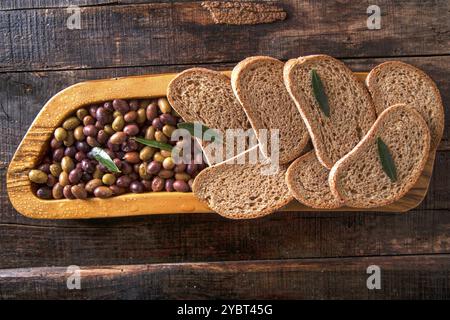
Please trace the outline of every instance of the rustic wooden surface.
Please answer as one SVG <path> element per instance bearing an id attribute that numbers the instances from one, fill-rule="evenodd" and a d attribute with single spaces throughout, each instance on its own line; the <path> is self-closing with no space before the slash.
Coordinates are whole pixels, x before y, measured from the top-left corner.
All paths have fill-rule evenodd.
<path id="1" fill-rule="evenodd" d="M 450 26 L 448 22 L 449 1 L 376 1 L 382 12 L 382 30 L 366 30 L 368 2 L 346 1 L 301 1 L 289 0 L 276 2 L 287 14 L 285 21 L 247 26 L 216 24 L 200 1 L 80 0 L 82 30 L 67 30 L 66 25 L 68 1 L 46 0 L 7 0 L 0 3 L 0 170 L 0 298 L 367 298 L 371 299 L 392 298 L 450 298 L 450 134 L 450 115 L 447 111 L 444 137 L 437 152 L 434 172 L 427 197 L 418 208 L 406 214 L 341 212 L 335 213 L 306 213 L 284 212 L 252 221 L 230 221 L 213 214 L 155 216 L 82 221 L 31 220 L 19 215 L 12 207 L 6 195 L 5 173 L 11 157 L 30 124 L 49 97 L 69 85 L 88 79 L 179 71 L 193 65 L 225 70 L 247 55 L 266 54 L 283 59 L 311 53 L 327 53 L 343 59 L 354 71 L 366 71 L 382 61 L 397 59 L 422 67 L 437 83 L 448 111 L 450 101 Z M 82 267 L 82 290 L 66 290 L 66 268 L 69 264 Z M 366 268 L 373 264 L 380 266 L 382 273 L 382 289 L 368 291 Z"/>

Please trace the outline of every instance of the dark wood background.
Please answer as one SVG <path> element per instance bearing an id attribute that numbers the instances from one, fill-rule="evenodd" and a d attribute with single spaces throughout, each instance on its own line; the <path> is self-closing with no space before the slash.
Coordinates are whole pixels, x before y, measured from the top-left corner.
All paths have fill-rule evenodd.
<path id="1" fill-rule="evenodd" d="M 214 23 L 209 12 L 198 1 L 92 0 L 67 1 L 49 0 L 2 0 L 0 8 L 0 298 L 321 298 L 450 298 L 450 115 L 447 111 L 445 133 L 437 154 L 435 169 L 427 197 L 418 208 L 406 214 L 370 213 L 313 213 L 285 212 L 250 221 L 230 221 L 213 214 L 172 215 L 80 221 L 33 220 L 23 217 L 12 208 L 6 193 L 5 176 L 9 160 L 37 113 L 51 96 L 69 85 L 89 79 L 179 71 L 194 65 L 221 70 L 230 68 L 241 59 L 251 55 L 270 55 L 284 60 L 306 54 L 325 53 L 340 58 L 355 71 L 368 71 L 378 63 L 392 59 L 408 62 L 425 70 L 437 83 L 447 107 L 450 103 L 450 0 L 426 1 L 422 0 L 318 1 L 287 0 L 276 2 L 287 14 L 286 20 L 272 23 L 241 26 Z M 66 269 L 70 264 L 82 267 L 82 290 L 66 290 Z M 382 273 L 382 290 L 368 290 L 366 268 L 373 264 L 380 266 Z M 79 4 L 81 8 L 81 30 L 69 30 L 66 26 L 68 4 Z M 366 9 L 371 4 L 379 5 L 382 13 L 381 30 L 368 30 Z"/>

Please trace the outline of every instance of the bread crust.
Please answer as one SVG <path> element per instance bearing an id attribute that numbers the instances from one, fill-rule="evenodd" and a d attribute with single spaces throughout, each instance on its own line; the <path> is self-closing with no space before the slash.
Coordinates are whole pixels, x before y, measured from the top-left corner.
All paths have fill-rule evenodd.
<path id="1" fill-rule="evenodd" d="M 384 111 L 384 107 L 381 101 L 381 94 L 380 89 L 376 82 L 377 79 L 384 70 L 388 68 L 404 68 L 416 73 L 429 85 L 429 89 L 433 91 L 438 100 L 437 110 L 438 116 L 437 127 L 435 128 L 428 127 L 432 133 L 431 149 L 434 150 L 438 147 L 439 143 L 442 138 L 445 127 L 445 113 L 441 95 L 436 84 L 430 76 L 420 69 L 412 65 L 399 61 L 388 61 L 378 65 L 370 71 L 366 79 L 366 84 L 374 102 L 375 107 L 378 115 L 379 114 Z M 406 101 L 400 101 L 397 103 L 406 103 Z"/>
<path id="2" fill-rule="evenodd" d="M 327 55 L 312 55 L 288 60 L 285 65 L 283 71 L 283 76 L 286 87 L 289 93 L 293 99 L 305 123 L 312 141 L 318 159 L 324 167 L 331 169 L 335 163 L 329 154 L 327 154 L 325 145 L 320 137 L 320 132 L 318 127 L 314 123 L 313 116 L 306 112 L 303 106 L 307 105 L 307 103 L 303 97 L 299 96 L 297 91 L 293 89 L 298 85 L 293 78 L 293 69 L 299 65 L 303 65 L 312 61 L 330 61 L 341 66 L 348 76 L 356 85 L 360 90 L 360 92 L 364 97 L 369 106 L 368 110 L 364 110 L 371 119 L 372 123 L 376 118 L 375 109 L 370 95 L 367 89 L 364 85 L 345 64 L 338 60 Z"/>
<path id="3" fill-rule="evenodd" d="M 390 204 L 402 198 L 415 184 L 419 178 L 425 166 L 429 156 L 430 146 L 430 133 L 427 125 L 425 121 L 419 113 L 415 109 L 408 107 L 404 104 L 398 104 L 390 107 L 383 111 L 367 134 L 352 151 L 338 161 L 336 163 L 330 171 L 329 179 L 329 183 L 332 193 L 343 201 L 348 207 L 365 208 L 378 207 Z M 380 128 L 385 120 L 389 117 L 391 113 L 396 112 L 402 110 L 408 112 L 416 119 L 418 127 L 420 126 L 425 138 L 424 142 L 425 145 L 422 157 L 418 167 L 408 178 L 402 192 L 394 194 L 390 197 L 371 205 L 366 202 L 355 202 L 350 198 L 345 196 L 340 187 L 339 182 L 340 176 L 344 170 L 348 168 L 355 160 L 363 150 L 366 144 L 374 142 Z"/>
<path id="4" fill-rule="evenodd" d="M 283 69 L 283 62 L 274 58 L 266 56 L 253 56 L 245 59 L 238 63 L 234 68 L 231 75 L 231 83 L 233 91 L 243 108 L 255 132 L 258 133 L 258 129 L 265 126 L 257 121 L 257 115 L 259 112 L 250 102 L 243 99 L 244 94 L 241 89 L 241 80 L 242 74 L 246 72 L 256 64 L 259 63 L 270 62 L 278 65 Z M 291 148 L 290 151 L 283 154 L 280 151 L 280 163 L 285 164 L 290 162 L 302 154 L 303 151 L 309 140 L 309 136 L 303 120 L 300 125 L 304 128 L 304 132 L 300 132 L 301 136 L 301 138 L 295 148 Z M 282 133 L 280 129 L 280 136 Z M 257 137 L 259 141 L 258 134 Z"/>
<path id="5" fill-rule="evenodd" d="M 289 167 L 286 173 L 286 182 L 291 193 L 298 201 L 310 207 L 320 209 L 335 209 L 340 207 L 344 204 L 330 192 L 332 191 L 329 190 L 330 194 L 334 199 L 330 201 L 326 200 L 322 198 L 320 201 L 316 201 L 311 197 L 306 197 L 306 193 L 308 192 L 307 187 L 299 186 L 296 180 L 299 170 L 310 170 L 308 163 L 314 162 L 313 164 L 317 163 L 317 166 L 320 166 L 320 169 L 328 171 L 329 170 L 321 165 L 316 156 L 314 149 L 295 160 Z M 329 174 L 328 173 L 326 181 L 318 181 L 326 184 L 326 188 L 330 189 L 329 187 L 328 178 Z M 320 179 L 323 177 L 314 177 Z"/>

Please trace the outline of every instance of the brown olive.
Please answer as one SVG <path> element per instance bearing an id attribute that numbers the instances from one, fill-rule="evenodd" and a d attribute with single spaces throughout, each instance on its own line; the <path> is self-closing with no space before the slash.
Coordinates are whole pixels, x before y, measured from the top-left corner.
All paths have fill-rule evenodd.
<path id="1" fill-rule="evenodd" d="M 120 187 L 116 185 L 112 185 L 108 188 L 112 191 L 113 195 L 120 195 L 126 193 L 127 190 L 124 188 Z"/>
<path id="2" fill-rule="evenodd" d="M 130 139 L 121 144 L 121 150 L 124 152 L 128 152 L 137 150 L 139 147 L 138 143 L 134 140 Z"/>
<path id="3" fill-rule="evenodd" d="M 152 121 L 158 116 L 158 106 L 157 104 L 153 102 L 154 103 L 149 104 L 146 109 L 146 114 L 147 120 Z"/>
<path id="4" fill-rule="evenodd" d="M 189 186 L 186 181 L 180 180 L 175 180 L 173 184 L 173 189 L 174 187 L 175 191 L 182 192 L 188 192 L 189 190 Z"/>
<path id="5" fill-rule="evenodd" d="M 105 125 L 103 130 L 109 135 L 111 136 L 112 135 L 116 132 L 115 131 L 110 124 L 106 124 L 108 125 Z"/>
<path id="6" fill-rule="evenodd" d="M 100 130 L 97 135 L 97 139 L 98 143 L 103 144 L 104 144 L 108 141 L 109 137 L 109 136 L 104 130 Z"/>
<path id="7" fill-rule="evenodd" d="M 131 182 L 131 178 L 126 175 L 122 175 L 124 176 L 121 176 L 117 179 L 116 184 L 120 187 L 124 188 L 128 188 Z"/>
<path id="8" fill-rule="evenodd" d="M 58 177 L 62 170 L 61 165 L 57 163 L 53 163 L 55 164 L 51 164 L 49 168 L 50 172 L 54 177 Z"/>
<path id="9" fill-rule="evenodd" d="M 86 139 L 87 144 L 92 147 L 94 148 L 95 147 L 100 147 L 100 144 L 95 137 L 88 136 Z"/>
<path id="10" fill-rule="evenodd" d="M 81 151 L 87 153 L 90 151 L 90 148 L 88 144 L 86 143 L 88 142 L 82 141 L 77 141 L 75 145 L 78 151 Z"/>
<path id="11" fill-rule="evenodd" d="M 88 156 L 84 153 L 85 152 L 79 151 L 75 154 L 75 160 L 79 162 L 80 162 Z"/>
<path id="12" fill-rule="evenodd" d="M 116 100 L 113 100 L 113 106 L 114 110 L 118 111 L 123 114 L 124 114 L 129 111 L 129 106 L 127 101 L 118 99 L 114 99 Z"/>
<path id="13" fill-rule="evenodd" d="M 145 162 L 151 160 L 153 156 L 157 149 L 156 149 L 152 147 L 146 146 L 140 151 L 139 155 L 140 159 Z"/>
<path id="14" fill-rule="evenodd" d="M 105 186 L 97 186 L 99 187 L 95 188 L 94 192 L 93 192 L 95 197 L 102 198 L 107 198 L 111 197 L 113 193 L 111 189 Z"/>
<path id="15" fill-rule="evenodd" d="M 101 179 L 104 173 L 100 170 L 101 169 L 96 168 L 92 175 L 93 177 L 93 178 L 97 179 Z"/>
<path id="16" fill-rule="evenodd" d="M 83 132 L 85 136 L 96 137 L 97 133 L 98 133 L 98 129 L 92 124 L 88 125 L 87 125 L 83 128 Z"/>
<path id="17" fill-rule="evenodd" d="M 136 164 L 140 162 L 139 153 L 134 151 L 130 152 L 128 152 L 124 155 L 123 159 L 129 163 L 134 164 Z"/>
<path id="18" fill-rule="evenodd" d="M 155 161 L 150 162 L 147 166 L 147 173 L 152 175 L 156 175 L 161 169 L 161 163 L 154 160 Z"/>
<path id="19" fill-rule="evenodd" d="M 164 179 L 170 178 L 174 176 L 174 172 L 172 170 L 162 169 L 158 174 L 158 176 Z"/>
<path id="20" fill-rule="evenodd" d="M 62 147 L 63 145 L 62 141 L 59 141 L 55 139 L 57 138 L 52 138 L 52 141 L 51 139 L 50 145 L 51 149 L 56 149 Z"/>
<path id="21" fill-rule="evenodd" d="M 93 193 L 96 188 L 103 185 L 103 183 L 101 179 L 93 179 L 89 181 L 88 181 L 85 186 L 86 191 L 90 193 Z"/>
<path id="22" fill-rule="evenodd" d="M 136 111 L 139 107 L 139 101 L 137 100 L 132 100 L 130 101 L 129 102 L 130 110 Z"/>
<path id="23" fill-rule="evenodd" d="M 186 170 L 185 170 L 187 174 L 191 175 L 191 176 L 196 174 L 198 172 L 198 168 L 197 164 L 193 163 L 191 163 L 187 165 Z"/>
<path id="24" fill-rule="evenodd" d="M 129 136 L 134 136 L 138 134 L 139 132 L 139 127 L 135 124 L 129 124 L 124 127 L 123 132 L 124 132 Z"/>
<path id="25" fill-rule="evenodd" d="M 176 127 L 171 125 L 166 124 L 166 125 L 163 126 L 162 131 L 164 134 L 165 135 L 170 138 L 172 135 L 172 134 L 176 129 Z"/>
<path id="26" fill-rule="evenodd" d="M 53 186 L 52 191 L 52 195 L 54 199 L 62 199 L 64 197 L 63 192 L 63 186 L 59 183 L 57 183 Z"/>
<path id="27" fill-rule="evenodd" d="M 112 144 L 121 144 L 126 141 L 127 137 L 127 135 L 123 132 L 119 131 L 112 135 L 109 140 Z"/>
<path id="28" fill-rule="evenodd" d="M 153 191 L 158 192 L 163 190 L 165 186 L 165 180 L 157 176 L 155 176 L 152 181 L 152 185 L 151 186 Z"/>
<path id="29" fill-rule="evenodd" d="M 145 123 L 146 119 L 147 120 L 146 116 L 146 112 L 144 108 L 140 108 L 139 110 L 138 108 L 137 112 L 136 123 L 141 124 Z"/>
<path id="30" fill-rule="evenodd" d="M 74 137 L 77 141 L 81 141 L 85 139 L 85 134 L 84 136 L 83 129 L 84 128 L 83 126 L 79 126 L 74 129 Z"/>
<path id="31" fill-rule="evenodd" d="M 177 120 L 171 114 L 165 113 L 161 115 L 160 114 L 159 118 L 162 124 L 165 125 L 170 125 L 175 126 L 177 122 Z"/>
<path id="32" fill-rule="evenodd" d="M 156 139 L 155 138 L 155 134 L 156 130 L 153 126 L 151 126 L 147 128 L 145 134 L 145 139 L 152 140 Z"/>
<path id="33" fill-rule="evenodd" d="M 71 171 L 74 167 L 75 166 L 73 161 L 71 157 L 66 156 L 62 158 L 61 163 L 61 167 L 63 171 L 67 172 L 67 173 Z"/>
<path id="34" fill-rule="evenodd" d="M 80 121 L 77 117 L 73 116 L 75 117 L 71 117 L 64 121 L 62 127 L 67 130 L 73 130 L 80 125 Z"/>
<path id="35" fill-rule="evenodd" d="M 188 174 L 184 172 L 182 173 L 176 173 L 175 175 L 175 179 L 177 180 L 181 180 L 187 182 L 190 178 L 191 180 L 191 176 Z"/>
<path id="36" fill-rule="evenodd" d="M 76 184 L 80 182 L 82 175 L 82 171 L 79 169 L 74 169 L 70 171 L 69 176 L 69 182 L 72 184 Z"/>
<path id="37" fill-rule="evenodd" d="M 72 194 L 71 189 L 71 185 L 67 185 L 65 186 L 64 186 L 63 190 L 63 194 L 65 198 L 70 199 L 75 199 L 75 196 Z"/>
<path id="38" fill-rule="evenodd" d="M 185 171 L 186 167 L 186 164 L 182 163 L 178 164 L 176 164 L 174 170 L 175 173 L 180 173 L 184 171 Z"/>
<path id="39" fill-rule="evenodd" d="M 81 121 L 83 121 L 84 117 L 88 115 L 89 115 L 89 113 L 86 109 L 82 108 L 80 109 L 78 109 L 76 113 L 77 118 Z"/>
<path id="40" fill-rule="evenodd" d="M 111 112 L 115 111 L 114 110 L 112 102 L 108 101 L 109 102 L 105 102 L 103 105 L 103 108 L 108 111 Z"/>
<path id="41" fill-rule="evenodd" d="M 116 131 L 121 131 L 123 128 L 125 124 L 125 122 L 124 118 L 121 114 L 115 118 L 112 124 L 112 128 Z"/>
<path id="42" fill-rule="evenodd" d="M 88 115 L 83 118 L 83 125 L 86 126 L 90 125 L 94 125 L 96 121 L 95 120 L 91 115 Z"/>
<path id="43" fill-rule="evenodd" d="M 74 146 L 70 146 L 65 149 L 64 155 L 69 157 L 74 158 L 77 151 L 76 147 Z"/>
<path id="44" fill-rule="evenodd" d="M 159 130 L 163 130 L 162 129 L 164 125 L 161 121 L 160 118 L 156 118 L 152 121 L 152 125 L 155 129 Z"/>
<path id="45" fill-rule="evenodd" d="M 148 174 L 146 169 L 147 165 L 148 164 L 144 162 L 140 164 L 138 164 L 138 169 L 139 177 L 144 180 L 148 180 L 151 179 L 151 175 Z"/>
<path id="46" fill-rule="evenodd" d="M 69 181 L 68 172 L 63 171 L 63 172 L 60 173 L 59 178 L 59 184 L 63 187 L 64 187 L 70 183 Z"/>
<path id="47" fill-rule="evenodd" d="M 44 199 L 51 199 L 52 197 L 52 193 L 50 188 L 46 186 L 42 187 L 41 187 L 37 190 L 36 194 L 39 198 Z"/>
<path id="48" fill-rule="evenodd" d="M 71 187 L 71 192 L 74 197 L 78 199 L 85 199 L 87 198 L 87 194 L 86 190 L 82 186 L 76 185 L 75 185 Z"/>
<path id="49" fill-rule="evenodd" d="M 165 150 L 161 150 L 160 153 L 164 158 L 171 157 L 172 153 L 171 151 Z"/>
<path id="50" fill-rule="evenodd" d="M 44 184 L 47 182 L 48 176 L 46 173 L 40 170 L 38 170 L 34 169 L 30 171 L 28 175 L 30 181 L 40 184 Z"/>
<path id="51" fill-rule="evenodd" d="M 137 112 L 135 111 L 130 111 L 126 113 L 123 117 L 125 121 L 125 122 L 130 123 L 134 122 L 136 120 L 137 116 Z"/>
<path id="52" fill-rule="evenodd" d="M 103 174 L 102 180 L 103 184 L 108 185 L 112 185 L 116 182 L 116 178 L 113 174 L 109 173 L 108 173 L 104 175 Z"/>
<path id="53" fill-rule="evenodd" d="M 172 108 L 171 107 L 169 103 L 166 98 L 159 98 L 157 104 L 158 102 L 159 109 L 160 109 L 162 113 L 170 113 Z"/>
<path id="54" fill-rule="evenodd" d="M 104 126 L 105 124 L 110 123 L 113 121 L 113 114 L 103 107 L 99 107 L 96 111 L 96 118 L 100 124 Z"/>
<path id="55" fill-rule="evenodd" d="M 96 105 L 91 105 L 88 109 L 89 112 L 91 116 L 95 118 L 96 116 L 96 112 L 98 108 L 98 106 Z"/>
<path id="56" fill-rule="evenodd" d="M 53 175 L 49 174 L 47 175 L 48 179 L 47 177 L 47 183 L 46 181 L 47 186 L 52 187 L 56 184 L 57 180 Z"/>
<path id="57" fill-rule="evenodd" d="M 59 127 L 55 130 L 54 135 L 54 136 L 56 140 L 61 142 L 64 141 L 67 137 L 67 132 L 64 128 L 60 127 Z"/>

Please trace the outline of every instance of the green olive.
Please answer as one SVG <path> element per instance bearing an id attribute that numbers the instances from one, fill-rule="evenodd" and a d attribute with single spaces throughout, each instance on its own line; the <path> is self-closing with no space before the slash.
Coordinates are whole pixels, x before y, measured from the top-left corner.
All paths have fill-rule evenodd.
<path id="1" fill-rule="evenodd" d="M 151 175 L 148 175 L 146 170 L 147 164 L 148 163 L 144 162 L 139 165 L 139 170 L 138 170 L 140 178 L 144 180 L 149 180 L 151 179 Z"/>
<path id="2" fill-rule="evenodd" d="M 124 127 L 125 123 L 124 118 L 121 114 L 114 119 L 114 120 L 112 124 L 112 129 L 116 131 L 116 132 L 121 131 Z"/>
<path id="3" fill-rule="evenodd" d="M 168 156 L 170 157 L 165 158 L 162 163 L 163 168 L 166 169 L 170 170 L 174 168 L 175 164 L 172 157 Z"/>
<path id="4" fill-rule="evenodd" d="M 164 125 L 162 129 L 163 134 L 170 138 L 172 135 L 172 134 L 176 129 L 177 128 L 171 125 Z"/>
<path id="5" fill-rule="evenodd" d="M 145 135 L 145 139 L 152 140 L 156 139 L 155 138 L 155 134 L 156 130 L 153 126 L 151 126 L 147 128 Z"/>
<path id="6" fill-rule="evenodd" d="M 147 120 L 146 115 L 146 110 L 143 108 L 141 108 L 137 110 L 137 114 L 136 123 L 141 124 L 142 124 Z"/>
<path id="7" fill-rule="evenodd" d="M 123 115 L 122 114 L 120 111 L 114 111 L 113 113 L 113 117 L 116 118 Z"/>
<path id="8" fill-rule="evenodd" d="M 60 173 L 59 178 L 59 184 L 63 187 L 64 187 L 70 184 L 68 172 L 63 171 L 63 172 Z"/>
<path id="9" fill-rule="evenodd" d="M 160 152 L 161 154 L 164 158 L 171 157 L 172 154 L 171 151 L 165 150 L 161 150 Z"/>
<path id="10" fill-rule="evenodd" d="M 158 102 L 159 109 L 160 109 L 162 113 L 170 113 L 172 109 L 169 103 L 166 98 L 159 98 L 157 104 Z"/>
<path id="11" fill-rule="evenodd" d="M 48 179 L 48 175 L 44 172 L 43 171 L 34 169 L 35 170 L 31 170 L 28 175 L 29 176 L 29 180 L 35 183 L 42 184 L 46 183 Z"/>
<path id="12" fill-rule="evenodd" d="M 64 145 L 68 147 L 68 146 L 72 146 L 73 145 L 75 141 L 74 132 L 72 131 L 67 131 L 67 136 L 65 140 L 63 141 Z"/>
<path id="13" fill-rule="evenodd" d="M 73 170 L 75 165 L 74 164 L 73 159 L 68 156 L 66 156 L 62 158 L 61 163 L 61 167 L 63 171 L 68 173 L 72 170 Z"/>
<path id="14" fill-rule="evenodd" d="M 89 113 L 86 109 L 82 108 L 80 109 L 78 109 L 76 113 L 77 118 L 82 121 L 84 117 L 88 115 Z"/>
<path id="15" fill-rule="evenodd" d="M 80 121 L 77 117 L 73 116 L 75 117 L 71 117 L 64 121 L 62 127 L 67 130 L 73 130 L 80 125 Z"/>
<path id="16" fill-rule="evenodd" d="M 67 132 L 64 128 L 60 127 L 59 127 L 55 130 L 54 135 L 56 140 L 59 141 L 64 141 L 67 137 Z"/>
<path id="17" fill-rule="evenodd" d="M 101 179 L 103 175 L 103 172 L 101 171 L 97 168 L 96 168 L 93 174 L 93 178 L 96 179 Z"/>
<path id="18" fill-rule="evenodd" d="M 158 131 L 155 132 L 155 140 L 160 142 L 164 142 L 164 143 L 168 141 L 167 135 L 166 137 L 163 132 L 158 130 Z"/>
<path id="19" fill-rule="evenodd" d="M 140 152 L 139 156 L 142 161 L 148 161 L 152 158 L 155 153 L 157 149 L 153 148 L 154 147 L 145 146 Z"/>
<path id="20" fill-rule="evenodd" d="M 164 157 L 162 156 L 160 152 L 156 152 L 153 156 L 153 160 L 161 163 L 164 161 Z"/>
<path id="21" fill-rule="evenodd" d="M 64 197 L 63 192 L 63 186 L 59 183 L 57 183 L 53 186 L 52 191 L 52 195 L 54 199 L 62 199 Z"/>
<path id="22" fill-rule="evenodd" d="M 104 126 L 104 131 L 110 136 L 114 134 L 115 132 L 115 131 L 112 127 L 112 126 L 108 124 Z"/>
<path id="23" fill-rule="evenodd" d="M 103 184 L 107 185 L 111 185 L 115 183 L 116 179 L 116 178 L 113 174 L 109 173 L 103 175 L 102 180 Z"/>
<path id="24" fill-rule="evenodd" d="M 74 130 L 74 137 L 77 141 L 81 141 L 85 139 L 85 136 L 83 132 L 83 127 L 82 125 L 77 127 Z"/>
<path id="25" fill-rule="evenodd" d="M 54 177 L 58 177 L 62 171 L 61 165 L 57 163 L 53 163 L 55 164 L 51 164 L 49 168 L 50 172 Z"/>
<path id="26" fill-rule="evenodd" d="M 181 180 L 186 182 L 190 180 L 191 178 L 192 177 L 188 174 L 184 172 L 180 173 L 176 173 L 175 175 L 175 179 L 177 180 Z"/>

